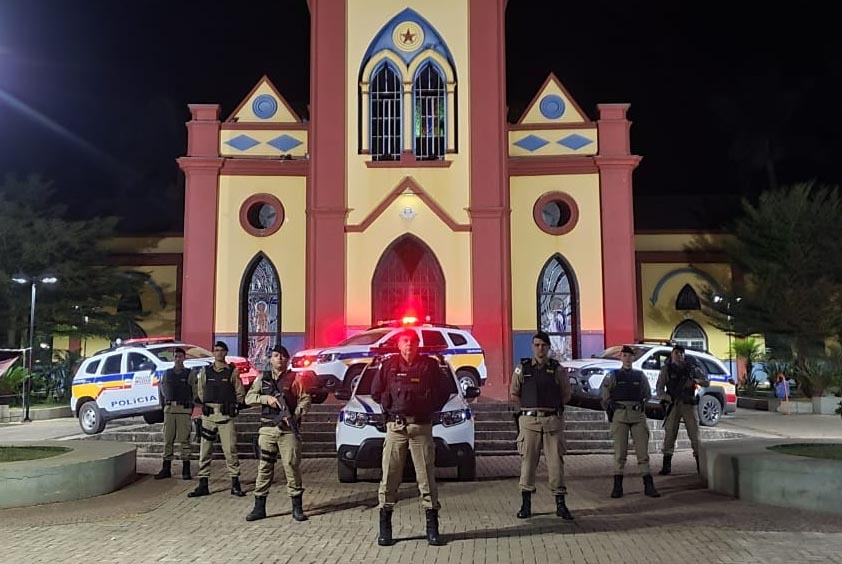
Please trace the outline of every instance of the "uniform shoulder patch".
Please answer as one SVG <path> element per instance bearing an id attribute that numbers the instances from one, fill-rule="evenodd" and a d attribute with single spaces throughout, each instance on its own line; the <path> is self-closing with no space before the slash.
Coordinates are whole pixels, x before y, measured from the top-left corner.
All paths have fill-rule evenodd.
<path id="1" fill-rule="evenodd" d="M 515 371 L 514 369 L 515 374 L 519 375 L 522 374 L 522 369 L 520 365 L 518 365 L 517 367 L 516 365 Z"/>

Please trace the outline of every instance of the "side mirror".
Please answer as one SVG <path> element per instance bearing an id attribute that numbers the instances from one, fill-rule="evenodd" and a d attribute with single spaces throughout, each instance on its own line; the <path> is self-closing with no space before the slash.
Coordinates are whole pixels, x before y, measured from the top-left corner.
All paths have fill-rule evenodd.
<path id="1" fill-rule="evenodd" d="M 350 400 L 351 396 L 351 391 L 345 388 L 341 388 L 334 391 L 335 398 L 342 401 L 346 401 Z"/>
<path id="2" fill-rule="evenodd" d="M 481 393 L 480 388 L 470 386 L 465 389 L 464 394 L 465 398 L 469 399 L 473 399 L 479 397 Z"/>

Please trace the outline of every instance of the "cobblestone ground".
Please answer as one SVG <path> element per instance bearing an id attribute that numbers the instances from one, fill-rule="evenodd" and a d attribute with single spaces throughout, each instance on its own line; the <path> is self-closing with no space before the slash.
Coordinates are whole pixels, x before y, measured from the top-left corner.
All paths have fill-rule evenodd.
<path id="1" fill-rule="evenodd" d="M 703 488 L 689 453 L 676 454 L 673 476 L 655 479 L 664 497 L 657 499 L 644 498 L 639 476 L 626 477 L 626 496 L 618 500 L 609 499 L 611 459 L 605 455 L 567 457 L 568 505 L 577 517 L 571 524 L 554 517 L 554 501 L 546 486 L 546 470 L 542 462 L 532 520 L 515 519 L 520 497 L 516 487 L 519 464 L 517 457 L 483 457 L 478 460 L 478 482 L 458 483 L 452 470 L 440 470 L 441 528 L 449 543 L 443 547 L 429 547 L 423 537 L 424 523 L 414 483 L 403 484 L 394 522 L 397 545 L 386 548 L 376 546 L 377 508 L 377 473 L 361 473 L 360 483 L 339 484 L 333 460 L 305 460 L 305 508 L 311 520 L 299 524 L 290 519 L 290 503 L 277 479 L 268 502 L 270 518 L 249 524 L 243 519 L 252 507 L 253 497 L 235 498 L 228 494 L 223 461 L 214 461 L 211 497 L 188 499 L 186 494 L 197 483 L 173 479 L 154 482 L 148 474 L 157 470 L 157 461 L 140 460 L 138 471 L 146 473 L 136 483 L 114 494 L 76 502 L 0 511 L 0 562 L 14 564 L 67 563 L 224 563 L 421 562 L 497 563 L 516 562 L 653 563 L 694 562 L 717 563 L 842 563 L 842 516 L 799 511 L 752 504 L 713 494 Z M 254 461 L 243 461 L 243 482 L 250 491 L 256 470 Z M 660 468 L 660 457 L 655 457 L 654 467 Z"/>

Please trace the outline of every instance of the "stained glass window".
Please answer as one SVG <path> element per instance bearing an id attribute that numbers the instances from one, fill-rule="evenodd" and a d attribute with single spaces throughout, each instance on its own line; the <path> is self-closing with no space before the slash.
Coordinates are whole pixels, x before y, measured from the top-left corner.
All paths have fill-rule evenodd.
<path id="1" fill-rule="evenodd" d="M 261 257 L 253 268 L 246 291 L 245 302 L 246 332 L 246 344 L 247 356 L 251 363 L 259 370 L 269 370 L 269 357 L 271 349 L 278 343 L 280 332 L 280 288 L 276 272 L 270 261 L 265 257 Z"/>
<path id="2" fill-rule="evenodd" d="M 551 346 L 550 356 L 558 360 L 568 360 L 575 358 L 577 346 L 576 338 L 577 329 L 575 289 L 571 281 L 570 275 L 563 261 L 558 255 L 549 260 L 541 272 L 538 295 L 538 326 L 550 336 Z"/>
<path id="3" fill-rule="evenodd" d="M 414 110 L 413 119 L 414 152 L 418 160 L 435 160 L 443 158 L 446 151 L 446 136 L 445 132 L 446 112 L 446 94 L 445 81 L 439 69 L 428 61 L 420 68 L 413 85 Z"/>

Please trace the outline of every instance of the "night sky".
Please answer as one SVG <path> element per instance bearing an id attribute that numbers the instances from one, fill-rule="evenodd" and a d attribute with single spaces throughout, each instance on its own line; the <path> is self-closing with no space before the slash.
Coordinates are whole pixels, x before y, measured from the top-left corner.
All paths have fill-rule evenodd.
<path id="1" fill-rule="evenodd" d="M 771 5 L 749 12 L 735 12 L 742 4 L 677 3 L 656 9 L 651 2 L 579 2 L 509 0 L 507 32 L 507 82 L 510 120 L 515 122 L 552 70 L 593 120 L 598 102 L 630 102 L 633 151 L 645 158 L 634 176 L 638 228 L 711 227 L 733 214 L 735 197 L 753 197 L 766 186 L 813 179 L 842 184 L 840 88 L 842 84 L 842 40 L 827 7 L 808 10 L 812 3 Z M 180 177 L 174 159 L 185 152 L 187 103 L 220 103 L 225 118 L 262 75 L 266 73 L 298 112 L 305 115 L 309 92 L 309 16 L 305 0 L 226 2 L 159 0 L 0 0 L 0 172 L 39 172 L 56 181 L 56 188 L 74 216 L 114 213 L 125 216 L 124 231 L 180 231 Z"/>

